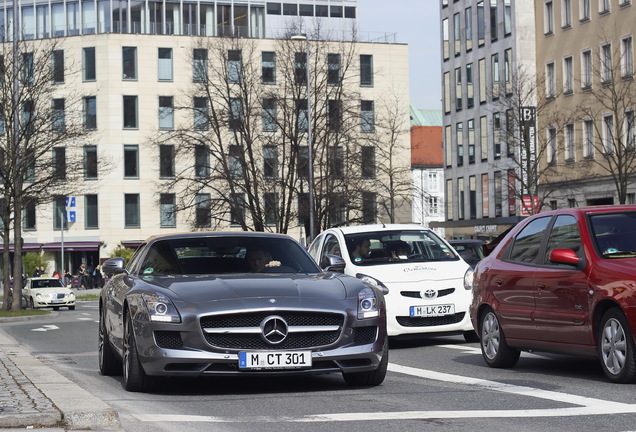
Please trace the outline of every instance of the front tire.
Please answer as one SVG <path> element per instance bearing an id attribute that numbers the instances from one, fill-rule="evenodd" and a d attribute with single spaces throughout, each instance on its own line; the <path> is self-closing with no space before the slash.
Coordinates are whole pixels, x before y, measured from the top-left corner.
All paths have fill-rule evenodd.
<path id="1" fill-rule="evenodd" d="M 150 390 L 152 386 L 152 378 L 146 374 L 139 359 L 134 332 L 132 324 L 132 320 L 129 312 L 125 317 L 124 336 L 123 373 L 124 379 L 124 386 L 127 391 L 136 392 L 144 392 Z"/>
<path id="2" fill-rule="evenodd" d="M 505 336 L 497 317 L 493 310 L 489 308 L 483 314 L 480 321 L 480 334 L 482 355 L 485 361 L 490 367 L 497 368 L 511 368 L 517 363 L 520 356 L 520 351 L 508 346 Z"/>
<path id="3" fill-rule="evenodd" d="M 110 343 L 108 334 L 106 328 L 104 313 L 105 311 L 100 314 L 98 340 L 98 360 L 100 373 L 105 376 L 121 375 L 122 369 L 121 363 L 116 356 Z"/>
<path id="4" fill-rule="evenodd" d="M 343 377 L 348 386 L 363 387 L 379 386 L 384 381 L 387 371 L 389 354 L 388 351 L 388 340 L 385 340 L 381 362 L 375 370 L 363 372 L 343 373 Z"/>
<path id="5" fill-rule="evenodd" d="M 605 312 L 602 318 L 597 339 L 599 353 L 602 369 L 610 381 L 617 383 L 630 383 L 636 381 L 636 370 L 635 347 L 630 327 L 623 313 L 615 307 Z"/>

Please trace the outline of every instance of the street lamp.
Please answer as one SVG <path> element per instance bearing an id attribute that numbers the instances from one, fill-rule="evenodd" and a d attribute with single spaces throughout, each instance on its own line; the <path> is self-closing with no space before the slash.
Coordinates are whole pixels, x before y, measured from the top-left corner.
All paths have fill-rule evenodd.
<path id="1" fill-rule="evenodd" d="M 310 76 L 310 42 L 307 34 L 302 33 L 291 35 L 291 40 L 298 41 L 306 41 L 306 83 L 307 105 L 307 130 L 308 152 L 308 179 L 309 201 L 309 238 L 312 242 L 316 235 L 315 228 L 315 213 L 314 190 L 314 178 L 313 155 L 312 126 L 312 120 L 311 116 L 312 110 L 311 99 Z"/>

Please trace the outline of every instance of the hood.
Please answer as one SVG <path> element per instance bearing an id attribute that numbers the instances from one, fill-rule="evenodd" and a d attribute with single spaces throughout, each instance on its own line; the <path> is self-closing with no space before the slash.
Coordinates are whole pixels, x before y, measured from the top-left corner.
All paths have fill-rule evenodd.
<path id="1" fill-rule="evenodd" d="M 329 274 L 294 275 L 266 274 L 258 275 L 244 274 L 242 275 L 233 275 L 221 278 L 206 275 L 142 277 L 143 281 L 171 291 L 179 298 L 188 303 L 268 297 L 304 299 L 346 299 L 346 291 L 344 285 L 335 275 Z"/>
<path id="2" fill-rule="evenodd" d="M 401 263 L 397 262 L 376 265 L 356 266 L 352 264 L 348 264 L 345 270 L 347 274 L 354 276 L 359 273 L 373 277 L 379 280 L 385 284 L 436 281 L 447 281 L 463 279 L 465 273 L 469 266 L 463 261 L 459 260 L 457 261 L 441 261 Z"/>

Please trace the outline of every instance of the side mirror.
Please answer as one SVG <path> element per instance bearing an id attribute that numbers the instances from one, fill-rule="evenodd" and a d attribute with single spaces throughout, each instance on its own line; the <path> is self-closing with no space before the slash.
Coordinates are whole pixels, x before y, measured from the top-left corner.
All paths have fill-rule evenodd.
<path id="1" fill-rule="evenodd" d="M 579 269 L 585 268 L 585 260 L 579 258 L 577 254 L 571 249 L 554 249 L 550 251 L 549 258 L 550 262 L 560 264 L 564 264 L 573 266 Z"/>
<path id="2" fill-rule="evenodd" d="M 125 266 L 125 259 L 121 257 L 109 258 L 111 259 L 106 260 L 102 266 L 102 271 L 106 274 L 116 274 L 127 273 Z"/>
<path id="3" fill-rule="evenodd" d="M 346 265 L 345 261 L 342 257 L 337 255 L 327 254 L 321 261 L 321 268 L 325 271 L 343 272 Z"/>

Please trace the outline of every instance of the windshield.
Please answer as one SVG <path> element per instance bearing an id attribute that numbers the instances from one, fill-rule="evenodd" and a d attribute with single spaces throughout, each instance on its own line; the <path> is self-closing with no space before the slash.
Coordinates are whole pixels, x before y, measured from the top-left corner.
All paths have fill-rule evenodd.
<path id="1" fill-rule="evenodd" d="M 355 265 L 374 265 L 380 263 L 419 262 L 442 261 L 455 261 L 459 259 L 456 253 L 433 232 L 426 230 L 393 230 L 388 231 L 360 233 L 345 235 L 346 242 L 351 260 Z"/>
<path id="2" fill-rule="evenodd" d="M 616 213 L 594 214 L 589 217 L 592 237 L 595 243 L 596 249 L 602 257 L 611 259 L 636 257 L 636 212 L 623 212 L 621 213 Z"/>
<path id="3" fill-rule="evenodd" d="M 170 274 L 221 274 L 244 273 L 316 273 L 320 272 L 313 260 L 299 244 L 291 239 L 270 237 L 228 236 L 219 236 L 174 238 L 156 241 L 147 246 L 148 250 L 138 272 L 145 275 Z"/>
<path id="4" fill-rule="evenodd" d="M 57 288 L 64 287 L 63 283 L 58 279 L 41 279 L 37 280 L 38 279 L 30 281 L 32 282 L 31 284 L 32 288 Z"/>

